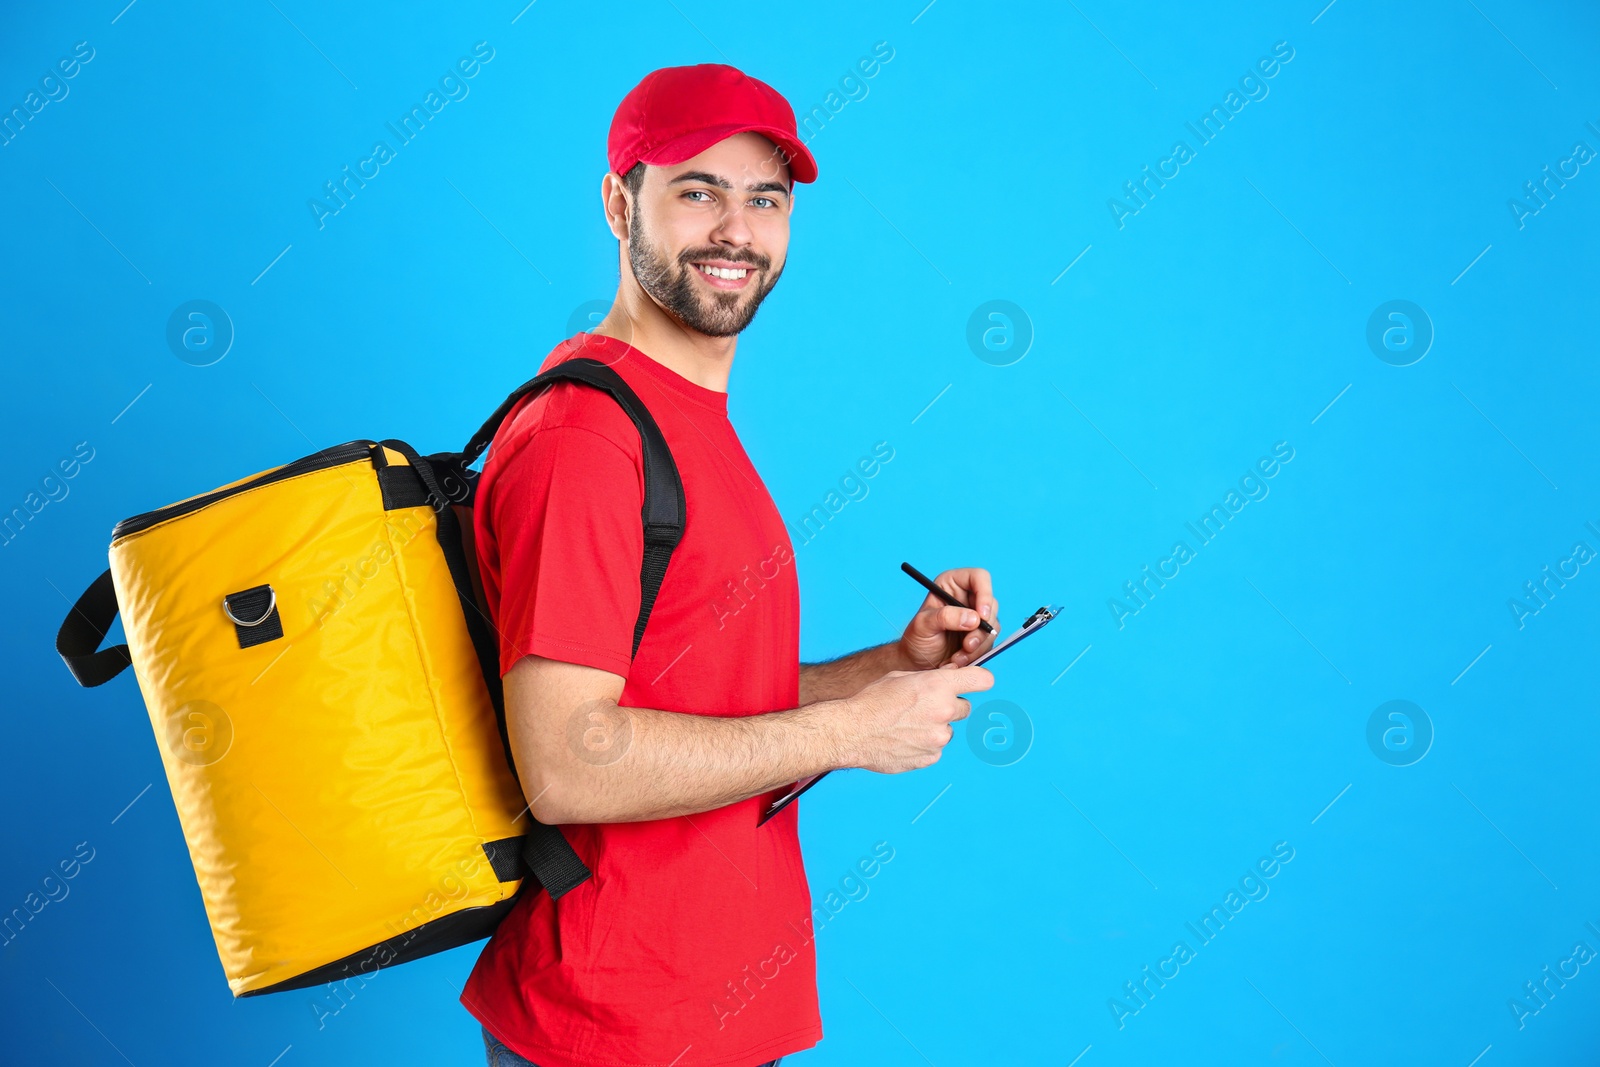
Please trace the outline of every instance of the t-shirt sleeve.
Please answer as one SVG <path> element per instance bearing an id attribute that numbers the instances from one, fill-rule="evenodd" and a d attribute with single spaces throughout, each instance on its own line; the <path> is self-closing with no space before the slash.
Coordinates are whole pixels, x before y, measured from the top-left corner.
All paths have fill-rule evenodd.
<path id="1" fill-rule="evenodd" d="M 643 552 L 642 475 L 636 460 L 603 435 L 579 426 L 557 425 L 537 431 L 501 464 L 494 480 L 490 516 L 500 561 L 500 593 L 497 617 L 502 675 L 526 654 L 599 668 L 627 678 L 631 661 L 633 631 L 641 600 L 640 573 Z"/>

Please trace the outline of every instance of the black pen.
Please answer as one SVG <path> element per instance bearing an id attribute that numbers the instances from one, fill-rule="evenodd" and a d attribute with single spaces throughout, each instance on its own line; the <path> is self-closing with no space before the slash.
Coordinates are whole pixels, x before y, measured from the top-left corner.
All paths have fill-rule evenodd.
<path id="1" fill-rule="evenodd" d="M 960 607 L 968 607 L 954 596 L 936 584 L 907 562 L 903 562 L 901 566 L 902 570 L 924 587 L 949 605 Z M 993 626 L 987 621 L 980 617 L 979 626 L 984 632 L 992 634 L 996 632 Z"/>

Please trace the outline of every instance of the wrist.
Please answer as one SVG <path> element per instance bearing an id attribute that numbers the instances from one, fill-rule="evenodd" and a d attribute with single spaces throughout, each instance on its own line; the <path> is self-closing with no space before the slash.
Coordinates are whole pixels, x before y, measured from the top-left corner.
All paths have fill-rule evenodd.
<path id="1" fill-rule="evenodd" d="M 879 646 L 879 677 L 892 671 L 910 671 L 918 669 L 914 661 L 905 646 L 903 637 L 895 641 Z"/>
<path id="2" fill-rule="evenodd" d="M 859 719 L 852 698 L 847 697 L 818 702 L 806 707 L 817 741 L 818 755 L 825 766 L 823 770 L 841 769 L 856 766 L 856 753 L 857 747 L 854 726 Z"/>

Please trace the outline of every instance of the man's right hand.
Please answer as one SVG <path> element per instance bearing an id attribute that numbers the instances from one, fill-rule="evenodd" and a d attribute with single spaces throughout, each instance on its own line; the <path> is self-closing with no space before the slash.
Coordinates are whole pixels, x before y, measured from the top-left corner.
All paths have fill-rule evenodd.
<path id="1" fill-rule="evenodd" d="M 900 773 L 936 763 L 953 734 L 952 722 L 969 716 L 971 703 L 958 694 L 986 691 L 994 685 L 993 675 L 982 666 L 913 671 L 892 671 L 861 689 L 855 696 L 838 701 L 846 765 L 884 773 Z"/>

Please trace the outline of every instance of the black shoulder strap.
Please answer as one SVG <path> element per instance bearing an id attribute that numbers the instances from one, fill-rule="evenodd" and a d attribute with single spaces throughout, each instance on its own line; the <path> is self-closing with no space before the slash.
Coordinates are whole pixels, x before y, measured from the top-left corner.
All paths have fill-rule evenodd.
<path id="1" fill-rule="evenodd" d="M 503 690 L 498 669 L 498 642 L 491 631 L 493 625 L 478 606 L 471 581 L 461 523 L 450 497 L 445 493 L 436 464 L 446 465 L 454 459 L 448 454 L 423 458 L 407 443 L 389 438 L 380 443 L 404 455 L 426 488 L 427 502 L 434 512 L 437 539 L 454 582 L 465 621 L 495 713 L 508 767 L 520 786 L 506 724 Z M 522 838 L 521 853 L 526 864 L 554 900 L 592 875 L 557 827 L 538 822 L 529 811 L 529 832 Z"/>
<path id="2" fill-rule="evenodd" d="M 469 467 L 487 448 L 507 415 L 525 395 L 561 380 L 582 382 L 610 394 L 630 417 L 640 432 L 644 465 L 644 502 L 641 510 L 645 544 L 641 575 L 641 605 L 634 632 L 632 653 L 636 654 L 672 553 L 682 535 L 686 508 L 681 478 L 667 443 L 648 409 L 625 381 L 608 365 L 596 359 L 582 357 L 565 360 L 515 389 L 474 435 L 460 455 L 460 466 Z"/>
<path id="3" fill-rule="evenodd" d="M 56 640 L 56 649 L 77 682 L 85 688 L 101 685 L 115 677 L 131 663 L 126 643 L 98 650 L 118 614 L 118 605 L 111 572 L 109 567 L 90 585 L 73 606 L 59 630 Z"/>
<path id="4" fill-rule="evenodd" d="M 682 536 L 686 511 L 682 480 L 663 435 L 646 406 L 613 368 L 597 360 L 582 357 L 565 360 L 515 389 L 459 453 L 421 457 L 400 441 L 383 442 L 408 457 L 435 502 L 451 499 L 443 490 L 436 466 L 454 467 L 462 485 L 472 487 L 476 480 L 466 470 L 483 453 L 510 412 L 523 397 L 556 381 L 578 381 L 608 393 L 617 401 L 639 429 L 643 451 L 645 492 L 641 513 L 644 529 L 644 550 L 641 565 L 641 601 L 631 649 L 636 654 L 673 551 Z M 499 666 L 499 648 L 492 621 L 479 609 L 470 581 L 459 522 L 453 508 L 436 506 L 438 537 L 456 583 L 469 630 L 495 711 L 507 763 L 520 783 L 509 738 Z M 558 828 L 540 823 L 529 814 L 530 829 L 523 839 L 520 855 L 544 888 L 556 899 L 592 876 Z"/>

